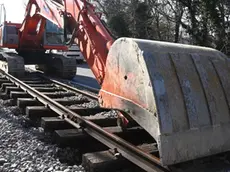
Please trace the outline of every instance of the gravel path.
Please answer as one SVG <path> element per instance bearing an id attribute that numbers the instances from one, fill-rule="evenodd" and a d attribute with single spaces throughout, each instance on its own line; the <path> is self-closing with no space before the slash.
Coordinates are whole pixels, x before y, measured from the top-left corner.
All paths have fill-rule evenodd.
<path id="1" fill-rule="evenodd" d="M 77 162 L 77 150 L 72 148 L 59 148 L 55 145 L 50 143 L 49 137 L 44 137 L 44 134 L 40 128 L 35 128 L 29 125 L 28 120 L 20 114 L 19 108 L 15 107 L 6 107 L 7 102 L 0 100 L 0 172 L 64 172 L 70 172 L 74 171 L 79 172 L 84 172 L 84 168 L 73 164 Z"/>
<path id="2" fill-rule="evenodd" d="M 88 101 L 89 99 L 83 95 L 81 94 L 76 94 L 76 96 L 67 97 L 63 97 L 63 99 L 67 100 L 78 101 L 76 102 L 81 101 Z"/>
<path id="3" fill-rule="evenodd" d="M 94 100 L 91 101 L 86 103 L 79 104 L 68 106 L 65 107 L 71 108 L 72 106 L 72 108 L 77 107 L 91 108 L 95 108 L 100 106 L 99 105 L 98 101 Z"/>

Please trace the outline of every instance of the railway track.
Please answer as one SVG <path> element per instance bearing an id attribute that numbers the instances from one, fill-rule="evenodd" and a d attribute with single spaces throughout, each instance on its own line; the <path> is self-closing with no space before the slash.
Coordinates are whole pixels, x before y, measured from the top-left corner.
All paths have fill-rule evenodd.
<path id="1" fill-rule="evenodd" d="M 123 168 L 132 168 L 132 171 L 152 171 L 156 172 L 163 171 L 205 171 L 225 171 L 230 168 L 229 153 L 219 155 L 185 163 L 176 165 L 172 167 L 162 167 L 158 155 L 158 151 L 156 143 L 141 127 L 137 126 L 130 128 L 126 131 L 122 131 L 117 125 L 116 112 L 108 109 L 103 109 L 98 106 L 97 95 L 88 91 L 82 90 L 66 84 L 37 72 L 28 73 L 24 78 L 16 78 L 0 70 L 0 75 L 1 99 L 11 99 L 12 103 L 20 108 L 33 124 L 39 127 L 42 127 L 45 133 L 51 133 L 54 137 L 54 141 L 62 146 L 66 146 L 73 145 L 80 149 L 82 153 L 82 163 L 87 171 L 118 171 Z M 217 163 L 219 167 L 226 170 L 216 170 Z"/>
<path id="2" fill-rule="evenodd" d="M 12 99 L 13 103 L 17 105 L 36 125 L 40 125 L 44 130 L 46 132 L 55 132 L 56 140 L 60 143 L 64 143 L 68 140 L 75 139 L 81 148 L 83 143 L 87 143 L 86 152 L 90 152 L 88 147 L 97 152 L 109 154 L 117 162 L 121 161 L 125 162 L 125 158 L 147 171 L 167 171 L 167 169 L 161 167 L 159 158 L 157 156 L 158 153 L 156 143 L 141 127 L 137 126 L 127 129 L 127 131 L 122 131 L 122 129 L 117 126 L 116 116 L 116 112 L 100 108 L 97 101 L 97 96 L 88 92 L 77 89 L 50 78 L 38 73 L 30 73 L 23 78 L 17 78 L 1 71 L 0 83 L 1 87 L 1 97 L 4 99 Z M 91 167 L 87 165 L 84 155 L 82 161 L 85 161 L 86 169 Z"/>

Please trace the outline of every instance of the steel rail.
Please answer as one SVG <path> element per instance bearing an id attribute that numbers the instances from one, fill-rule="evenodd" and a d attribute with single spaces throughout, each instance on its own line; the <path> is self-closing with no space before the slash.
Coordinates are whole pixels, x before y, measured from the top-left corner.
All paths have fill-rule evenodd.
<path id="1" fill-rule="evenodd" d="M 96 88 L 88 86 L 88 85 L 83 84 L 79 83 L 76 81 L 68 80 L 64 79 L 60 79 L 65 82 L 69 82 L 73 84 L 78 85 L 78 86 L 86 89 L 91 91 L 96 94 L 98 94 L 98 93 L 100 90 Z M 52 78 L 50 77 L 45 76 L 43 71 L 31 69 L 32 68 L 26 68 L 29 69 L 31 71 L 32 71 L 39 74 L 40 75 L 44 76 L 48 78 Z"/>
<path id="2" fill-rule="evenodd" d="M 12 82 L 20 88 L 35 98 L 47 107 L 54 111 L 70 124 L 79 129 L 83 129 L 87 133 L 96 139 L 103 144 L 107 146 L 112 149 L 116 148 L 122 155 L 124 157 L 148 172 L 160 172 L 167 171 L 167 169 L 162 167 L 159 158 L 147 153 L 131 144 L 119 137 L 104 130 L 99 126 L 88 120 L 78 114 L 73 112 L 69 109 L 58 103 L 52 100 L 52 99 L 36 90 L 13 76 L 1 70 L 4 75 Z"/>
<path id="3" fill-rule="evenodd" d="M 72 87 L 66 84 L 60 82 L 50 77 L 44 76 L 44 75 L 39 73 L 39 76 L 52 82 L 55 84 L 59 85 L 57 86 L 62 86 L 64 88 L 68 90 L 72 90 L 71 91 L 79 93 L 84 95 L 94 100 L 98 100 L 98 97 L 95 95 L 89 93 L 85 91 L 83 91 L 79 89 Z"/>
<path id="4" fill-rule="evenodd" d="M 72 80 L 73 81 L 70 80 L 63 79 L 61 80 L 67 82 L 67 81 L 71 83 L 79 86 L 86 89 L 91 91 L 97 94 L 98 94 L 98 93 L 100 90 L 96 88 L 94 88 L 84 84 L 82 84 Z M 32 68 L 28 68 L 28 69 L 37 73 L 46 77 L 48 76 L 45 76 L 43 71 L 31 69 Z"/>

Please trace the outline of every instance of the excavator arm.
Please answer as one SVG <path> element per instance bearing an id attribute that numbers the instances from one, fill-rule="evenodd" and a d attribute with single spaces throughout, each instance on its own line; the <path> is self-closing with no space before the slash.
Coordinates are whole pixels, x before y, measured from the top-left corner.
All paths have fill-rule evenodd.
<path id="1" fill-rule="evenodd" d="M 79 46 L 87 62 L 94 74 L 99 84 L 102 84 L 104 77 L 105 77 L 106 61 L 109 50 L 114 41 L 112 37 L 103 24 L 99 18 L 93 6 L 85 0 L 65 0 L 65 14 L 67 19 L 66 22 L 66 26 L 71 30 L 75 37 L 75 41 Z"/>

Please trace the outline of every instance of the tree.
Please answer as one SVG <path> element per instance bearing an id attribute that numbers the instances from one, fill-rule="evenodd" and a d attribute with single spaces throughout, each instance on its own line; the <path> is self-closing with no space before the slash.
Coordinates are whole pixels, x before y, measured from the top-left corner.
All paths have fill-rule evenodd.
<path id="1" fill-rule="evenodd" d="M 140 38 L 149 38 L 149 31 L 151 31 L 151 18 L 152 20 L 151 10 L 146 2 L 141 2 L 137 3 L 137 7 L 136 7 L 134 16 L 135 24 L 135 37 Z"/>
<path id="2" fill-rule="evenodd" d="M 126 22 L 124 14 L 120 13 L 116 15 L 109 18 L 108 23 L 109 27 L 113 30 L 112 31 L 116 36 L 121 37 L 129 37 L 131 34 L 129 30 L 127 22 Z"/>
<path id="3" fill-rule="evenodd" d="M 212 47 L 227 53 L 230 49 L 230 0 L 151 0 L 119 0 L 115 1 L 107 0 L 96 0 L 100 9 L 101 9 L 107 18 L 108 24 L 112 31 L 118 36 L 126 36 L 149 39 L 160 40 L 174 42 L 180 42 L 198 45 Z"/>

